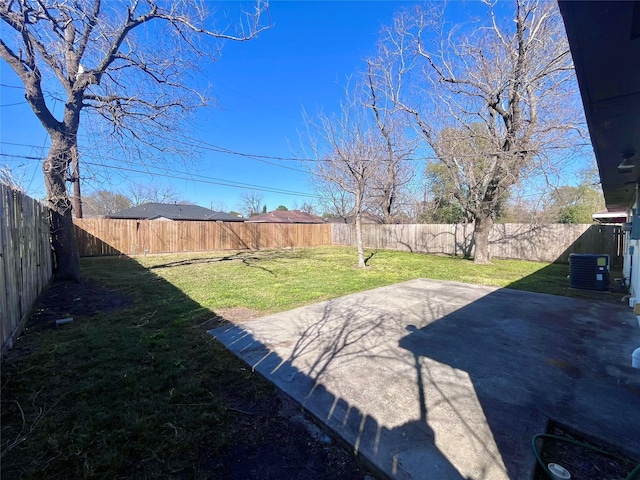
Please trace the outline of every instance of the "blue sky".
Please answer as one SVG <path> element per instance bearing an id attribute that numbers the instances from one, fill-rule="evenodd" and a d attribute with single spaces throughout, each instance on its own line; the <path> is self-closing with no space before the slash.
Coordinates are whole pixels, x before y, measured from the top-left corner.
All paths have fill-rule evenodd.
<path id="1" fill-rule="evenodd" d="M 171 186 L 180 198 L 208 207 L 227 211 L 238 208 L 241 194 L 245 191 L 263 189 L 264 202 L 270 211 L 280 205 L 291 207 L 313 200 L 313 192 L 304 166 L 295 161 L 281 161 L 268 158 L 258 159 L 215 151 L 217 146 L 230 151 L 273 157 L 290 157 L 300 155 L 299 133 L 304 130 L 302 115 L 303 108 L 312 116 L 321 110 L 330 113 L 337 110 L 348 78 L 364 67 L 363 59 L 374 53 L 381 25 L 391 23 L 395 11 L 416 2 L 402 1 L 271 1 L 270 14 L 273 27 L 254 40 L 242 43 L 227 43 L 222 50 L 222 58 L 206 68 L 202 84 L 211 84 L 219 106 L 200 110 L 192 119 L 190 137 L 214 146 L 186 165 L 178 166 L 179 171 L 165 171 L 158 165 L 153 176 L 137 173 L 142 167 L 130 166 L 125 170 L 99 167 L 91 163 L 105 163 L 113 167 L 109 152 L 93 148 L 90 138 L 84 137 L 80 145 L 83 195 L 101 188 L 126 193 L 129 183 Z M 4 63 L 0 61 L 0 124 L 1 128 L 0 165 L 8 165 L 32 197 L 43 198 L 45 194 L 39 161 L 28 157 L 43 158 L 46 154 L 48 142 L 46 133 L 24 101 L 21 83 Z M 484 11 L 479 0 L 457 0 L 449 6 L 453 21 Z M 237 11 L 238 2 L 217 2 L 220 13 Z M 167 178 L 167 174 L 180 178 Z"/>
<path id="2" fill-rule="evenodd" d="M 362 59 L 372 53 L 382 24 L 390 24 L 394 11 L 412 2 L 365 1 L 330 2 L 273 1 L 269 7 L 273 27 L 251 42 L 226 44 L 222 51 L 222 58 L 206 70 L 206 82 L 210 82 L 220 107 L 203 109 L 194 117 L 192 136 L 228 150 L 278 157 L 290 157 L 299 152 L 299 132 L 303 130 L 302 109 L 312 114 L 322 109 L 329 113 L 338 107 L 347 78 L 363 66 Z M 32 196 L 43 198 L 44 190 L 39 161 L 19 157 L 41 157 L 46 154 L 47 134 L 24 101 L 20 82 L 2 61 L 0 110 L 2 135 L 0 164 L 7 164 Z M 274 165 L 245 157 L 209 151 L 182 169 L 220 183 L 238 182 L 273 189 L 312 194 L 307 176 L 299 162 L 270 160 Z M 170 184 L 180 197 L 207 207 L 234 209 L 243 191 L 253 187 L 238 188 L 156 176 L 141 175 L 130 171 L 105 170 L 95 166 L 81 164 L 82 173 L 86 178 L 82 186 L 84 195 L 100 188 L 125 192 L 128 182 Z M 282 204 L 290 207 L 313 198 L 263 191 L 264 201 L 271 210 Z M 101 153 L 92 151 L 86 141 L 80 145 L 81 154 L 90 162 Z M 176 174 L 186 178 L 189 174 Z"/>

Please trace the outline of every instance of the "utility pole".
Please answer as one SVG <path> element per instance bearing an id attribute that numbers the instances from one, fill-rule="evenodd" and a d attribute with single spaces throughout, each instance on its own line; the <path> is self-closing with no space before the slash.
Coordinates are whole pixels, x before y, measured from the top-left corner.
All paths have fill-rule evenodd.
<path id="1" fill-rule="evenodd" d="M 73 209 L 75 214 L 75 218 L 83 218 L 82 209 L 82 204 L 80 186 L 79 164 L 78 151 L 77 146 L 73 146 L 71 151 L 72 163 L 72 173 L 71 180 L 73 184 Z"/>

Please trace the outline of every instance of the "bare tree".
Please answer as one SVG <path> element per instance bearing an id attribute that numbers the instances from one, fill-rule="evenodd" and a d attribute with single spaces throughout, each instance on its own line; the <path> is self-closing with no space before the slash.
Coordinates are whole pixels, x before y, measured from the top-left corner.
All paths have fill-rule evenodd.
<path id="1" fill-rule="evenodd" d="M 411 117 L 418 131 L 444 165 L 454 187 L 453 194 L 474 219 L 475 263 L 490 262 L 488 237 L 498 209 L 511 187 L 536 170 L 550 167 L 561 151 L 584 141 L 579 128 L 584 123 L 569 50 L 562 21 L 556 3 L 543 0 L 515 0 L 512 18 L 501 21 L 495 11 L 495 0 L 483 0 L 488 15 L 472 24 L 451 23 L 446 17 L 446 5 L 438 4 L 429 9 L 420 7 L 404 11 L 395 17 L 393 26 L 386 29 L 380 43 L 380 55 L 375 61 L 377 75 L 386 82 L 387 90 Z"/>
<path id="2" fill-rule="evenodd" d="M 16 178 L 11 169 L 8 165 L 0 166 L 0 183 L 4 184 L 8 186 L 13 190 L 25 193 L 24 187 L 20 181 Z"/>
<path id="3" fill-rule="evenodd" d="M 476 220 L 475 214 L 485 200 L 486 186 L 490 183 L 486 175 L 492 175 L 491 164 L 492 159 L 493 145 L 487 141 L 488 135 L 482 124 L 469 124 L 465 129 L 445 128 L 440 131 L 436 139 L 439 153 L 448 155 L 444 159 L 456 164 L 456 168 L 452 175 L 450 165 L 445 161 L 427 163 L 426 177 L 438 206 L 449 212 L 449 221 L 442 223 L 459 223 Z M 491 218 L 496 220 L 507 200 L 508 190 L 505 190 L 500 197 L 495 199 L 492 205 Z"/>
<path id="4" fill-rule="evenodd" d="M 261 23 L 266 4 L 259 0 L 254 9 L 243 18 L 236 34 L 215 28 L 204 1 L 173 0 L 164 2 L 150 0 L 125 3 L 96 0 L 63 1 L 13 0 L 0 2 L 0 20 L 3 26 L 0 43 L 0 56 L 24 83 L 26 100 L 50 137 L 50 150 L 42 165 L 49 206 L 53 212 L 52 233 L 58 277 L 80 280 L 80 271 L 71 213 L 72 207 L 65 182 L 79 177 L 79 165 L 73 164 L 71 179 L 69 170 L 78 152 L 78 133 L 83 112 L 92 113 L 108 126 L 104 131 L 123 146 L 130 142 L 163 150 L 180 126 L 180 120 L 193 109 L 206 103 L 208 99 L 190 85 L 191 74 L 199 58 L 215 58 L 221 40 L 243 41 L 253 38 L 264 28 Z M 48 99 L 61 99 L 62 111 L 58 117 Z"/>
<path id="5" fill-rule="evenodd" d="M 305 201 L 301 203 L 294 200 L 292 204 L 291 210 L 296 210 L 311 214 L 316 216 L 317 205 L 312 201 Z"/>
<path id="6" fill-rule="evenodd" d="M 264 197 L 263 194 L 257 191 L 247 191 L 241 193 L 239 204 L 239 209 L 247 218 L 256 215 L 260 214 L 263 209 L 263 201 Z"/>
<path id="7" fill-rule="evenodd" d="M 299 206 L 296 209 L 301 211 L 312 215 L 316 215 L 316 206 L 313 202 L 305 201 Z"/>
<path id="8" fill-rule="evenodd" d="M 170 185 L 164 185 L 155 183 L 142 185 L 133 183 L 127 189 L 127 197 L 131 200 L 132 206 L 137 206 L 146 203 L 189 203 L 184 200 L 182 200 L 174 188 Z"/>
<path id="9" fill-rule="evenodd" d="M 393 96 L 385 95 L 384 84 L 378 85 L 379 80 L 375 74 L 375 64 L 367 62 L 366 91 L 363 96 L 364 105 L 371 110 L 378 130 L 381 137 L 384 153 L 378 161 L 377 170 L 372 186 L 370 200 L 373 208 L 380 212 L 383 223 L 392 224 L 403 194 L 403 189 L 412 179 L 414 175 L 413 167 L 407 159 L 415 149 L 415 142 L 409 141 L 403 130 L 406 124 L 401 117 L 403 113 L 396 106 Z"/>
<path id="10" fill-rule="evenodd" d="M 318 202 L 319 208 L 323 215 L 334 217 L 342 218 L 346 219 L 352 216 L 353 208 L 353 199 L 351 194 L 343 189 L 338 185 L 325 178 L 314 175 L 311 175 L 310 182 L 313 188 L 319 198 Z M 312 172 L 315 169 L 311 168 Z"/>
<path id="11" fill-rule="evenodd" d="M 314 161 L 308 162 L 308 166 L 312 174 L 323 181 L 324 185 L 336 192 L 346 192 L 352 205 L 351 213 L 355 219 L 356 242 L 358 258 L 358 267 L 365 268 L 362 228 L 362 214 L 366 206 L 366 195 L 370 188 L 380 160 L 380 155 L 383 150 L 377 126 L 372 122 L 367 108 L 347 91 L 346 98 L 342 101 L 340 115 L 328 116 L 321 113 L 315 121 L 305 115 L 309 133 L 309 145 L 315 157 Z"/>
<path id="12" fill-rule="evenodd" d="M 120 193 L 103 190 L 98 190 L 89 195 L 83 197 L 83 209 L 88 216 L 94 216 L 92 217 L 102 216 L 117 212 L 132 207 L 132 202 L 128 197 Z"/>

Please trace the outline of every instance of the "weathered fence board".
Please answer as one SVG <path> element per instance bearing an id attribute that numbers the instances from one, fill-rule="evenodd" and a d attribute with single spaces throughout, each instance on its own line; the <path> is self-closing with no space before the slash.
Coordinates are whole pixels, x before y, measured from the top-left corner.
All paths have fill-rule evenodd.
<path id="1" fill-rule="evenodd" d="M 331 244 L 331 226 L 327 224 L 293 224 L 183 221 L 102 219 L 75 219 L 76 236 L 81 256 L 115 255 L 119 254 L 134 255 L 146 253 L 170 253 L 204 251 L 316 246 Z"/>
<path id="2" fill-rule="evenodd" d="M 608 225 L 580 225 L 558 224 L 539 225 L 519 224 L 494 224 L 489 240 L 491 256 L 497 258 L 524 259 L 538 261 L 567 263 L 571 253 L 609 253 L 613 264 L 622 257 L 620 226 Z M 363 228 L 364 247 L 463 256 L 471 256 L 473 252 L 473 225 L 468 224 L 448 225 L 433 224 L 393 225 L 365 224 Z M 354 225 L 332 224 L 332 243 L 338 245 L 355 245 Z"/>
<path id="3" fill-rule="evenodd" d="M 50 241 L 50 228 L 47 208 L 37 201 L 0 183 L 0 333 L 2 349 L 10 348 L 13 341 L 22 329 L 32 306 L 45 286 L 49 283 L 52 275 L 52 259 Z"/>

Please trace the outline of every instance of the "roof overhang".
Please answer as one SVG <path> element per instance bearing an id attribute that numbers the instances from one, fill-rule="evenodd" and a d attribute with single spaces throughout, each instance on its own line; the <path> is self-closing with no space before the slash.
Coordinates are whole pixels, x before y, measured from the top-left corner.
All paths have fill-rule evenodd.
<path id="1" fill-rule="evenodd" d="M 559 4 L 569 41 L 590 134 L 599 170 L 607 208 L 629 208 L 635 200 L 635 186 L 640 180 L 640 1 L 582 1 L 560 0 Z M 634 168 L 618 169 L 625 156 L 630 157 L 629 162 Z"/>
<path id="2" fill-rule="evenodd" d="M 627 214 L 626 209 L 616 209 L 618 210 L 610 211 L 608 210 L 596 212 L 592 214 L 592 219 L 601 223 L 623 223 L 627 221 Z"/>

